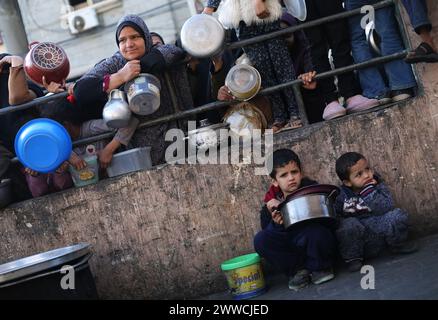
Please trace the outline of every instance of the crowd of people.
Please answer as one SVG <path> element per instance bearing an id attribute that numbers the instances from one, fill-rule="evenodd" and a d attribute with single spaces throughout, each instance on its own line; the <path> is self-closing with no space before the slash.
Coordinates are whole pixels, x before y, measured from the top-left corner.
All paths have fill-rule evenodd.
<path id="1" fill-rule="evenodd" d="M 415 31 L 421 37 L 422 43 L 403 59 L 395 60 L 379 66 L 343 73 L 334 78 L 327 78 L 317 82 L 315 76 L 335 68 L 340 68 L 372 59 L 375 55 L 368 43 L 358 15 L 302 30 L 208 58 L 200 59 L 187 56 L 179 42 L 167 45 L 159 34 L 150 31 L 142 18 L 136 15 L 126 15 L 117 24 L 115 40 L 119 50 L 109 57 L 99 62 L 74 84 L 48 83 L 42 78 L 45 89 L 27 80 L 21 57 L 7 54 L 0 54 L 0 108 L 21 104 L 44 95 L 44 90 L 53 93 L 68 91 L 69 97 L 34 108 L 0 115 L 0 178 L 11 178 L 15 202 L 68 188 L 73 185 L 68 169 L 69 164 L 79 170 L 87 165 L 84 159 L 85 147 L 76 147 L 69 158 L 54 173 L 44 174 L 12 162 L 15 136 L 22 125 L 32 119 L 43 117 L 54 119 L 64 126 L 74 140 L 113 130 L 114 138 L 95 143 L 101 169 L 108 167 L 115 152 L 124 148 L 150 146 L 153 165 L 163 163 L 167 144 L 165 134 L 169 129 L 183 127 L 184 121 L 171 121 L 144 128 L 137 128 L 140 122 L 159 118 L 174 113 L 171 91 L 164 76 L 165 69 L 176 92 L 176 102 L 180 110 L 188 110 L 216 100 L 236 100 L 225 85 L 225 77 L 232 66 L 244 60 L 260 71 L 263 88 L 298 79 L 302 80 L 302 91 L 308 119 L 311 123 L 331 119 L 366 110 L 393 101 L 400 101 L 413 96 L 416 83 L 409 63 L 426 62 L 438 62 L 425 0 L 403 0 Z M 289 287 L 296 290 L 311 282 L 318 284 L 332 279 L 334 260 L 338 252 L 352 271 L 359 270 L 365 258 L 378 254 L 386 246 L 397 252 L 411 252 L 415 249 L 405 243 L 408 230 L 407 213 L 394 207 L 391 195 L 381 177 L 373 172 L 364 156 L 354 152 L 344 154 L 336 161 L 336 171 L 342 184 L 341 192 L 336 201 L 337 223 L 332 225 L 310 222 L 291 230 L 284 228 L 282 217 L 276 206 L 296 189 L 318 183 L 303 176 L 300 159 L 293 151 L 282 149 L 273 153 L 272 185 L 265 197 L 265 204 L 261 212 L 261 231 L 255 236 L 254 247 L 259 254 L 290 277 Z M 243 40 L 300 24 L 298 20 L 288 13 L 279 0 L 223 0 L 208 0 L 203 12 L 208 15 L 218 10 L 219 19 L 229 30 L 230 41 Z M 134 116 L 125 128 L 109 129 L 101 115 L 110 92 L 144 73 L 154 74 L 161 82 L 161 102 L 159 110 L 148 116 Z M 303 126 L 292 89 L 286 88 L 268 95 L 265 101 L 273 111 L 270 126 L 274 132 Z M 392 5 L 375 11 L 375 27 L 381 38 L 381 51 L 384 56 L 404 50 Z M 306 0 L 307 22 L 379 2 L 376 0 Z M 195 120 L 207 118 L 213 123 L 221 122 L 225 110 L 215 110 L 199 114 Z M 190 58 L 187 64 L 175 63 Z"/>

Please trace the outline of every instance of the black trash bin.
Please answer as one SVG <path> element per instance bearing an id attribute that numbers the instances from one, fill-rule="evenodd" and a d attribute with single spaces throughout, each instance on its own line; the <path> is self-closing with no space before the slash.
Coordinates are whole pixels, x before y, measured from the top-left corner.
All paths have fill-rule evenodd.
<path id="1" fill-rule="evenodd" d="M 98 299 L 98 297 L 94 279 L 89 267 L 88 261 L 92 254 L 89 244 L 83 243 L 57 249 L 35 255 L 0 265 L 0 299 L 5 300 L 15 299 L 26 300 L 32 299 L 53 300 L 79 300 Z M 73 269 L 68 269 L 62 273 L 61 271 L 64 266 L 69 266 Z M 68 276 L 68 281 L 64 278 Z M 74 273 L 74 282 L 72 281 Z"/>

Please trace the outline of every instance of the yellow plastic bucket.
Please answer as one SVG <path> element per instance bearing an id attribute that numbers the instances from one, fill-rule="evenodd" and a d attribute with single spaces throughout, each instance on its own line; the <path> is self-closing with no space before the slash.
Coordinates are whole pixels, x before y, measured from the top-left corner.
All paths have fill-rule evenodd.
<path id="1" fill-rule="evenodd" d="M 221 264 L 221 268 L 224 272 L 227 279 L 228 285 L 235 300 L 249 299 L 262 294 L 266 292 L 265 282 L 260 262 L 260 258 L 257 253 L 253 253 L 234 258 L 224 262 Z"/>

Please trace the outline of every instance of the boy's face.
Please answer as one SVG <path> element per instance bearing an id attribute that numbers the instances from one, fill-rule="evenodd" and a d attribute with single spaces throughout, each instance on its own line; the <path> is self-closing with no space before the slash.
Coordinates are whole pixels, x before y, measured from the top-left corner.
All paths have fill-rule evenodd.
<path id="1" fill-rule="evenodd" d="M 349 171 L 349 179 L 343 181 L 345 185 L 353 189 L 353 191 L 360 191 L 367 184 L 373 181 L 373 176 L 374 172 L 370 168 L 366 159 L 360 159 L 356 164 L 351 167 Z"/>
<path id="2" fill-rule="evenodd" d="M 285 197 L 287 196 L 299 188 L 302 179 L 302 175 L 301 171 L 296 162 L 291 161 L 284 166 L 276 169 L 276 175 L 273 184 L 281 189 Z"/>

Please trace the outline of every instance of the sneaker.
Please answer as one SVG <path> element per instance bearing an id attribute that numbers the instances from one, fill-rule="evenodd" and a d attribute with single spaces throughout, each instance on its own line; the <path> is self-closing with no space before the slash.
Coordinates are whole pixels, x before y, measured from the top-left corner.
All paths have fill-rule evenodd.
<path id="1" fill-rule="evenodd" d="M 307 286 L 310 282 L 310 275 L 308 271 L 309 270 L 303 269 L 298 271 L 295 275 L 289 278 L 289 282 L 288 283 L 289 289 L 297 291 Z"/>
<path id="2" fill-rule="evenodd" d="M 362 267 L 362 259 L 355 259 L 346 262 L 348 271 L 350 272 L 354 272 L 359 271 Z"/>
<path id="3" fill-rule="evenodd" d="M 412 253 L 418 251 L 418 247 L 416 243 L 412 242 L 407 242 L 400 244 L 391 246 L 390 249 L 392 253 L 399 254 L 407 254 Z"/>
<path id="4" fill-rule="evenodd" d="M 353 113 L 362 111 L 370 109 L 378 106 L 380 101 L 376 99 L 372 99 L 364 97 L 363 95 L 358 94 L 354 96 L 347 99 L 347 113 Z"/>
<path id="5" fill-rule="evenodd" d="M 395 102 L 397 102 L 405 100 L 410 98 L 413 96 L 413 92 L 412 89 L 406 89 L 402 90 L 395 90 L 391 92 L 392 94 L 392 100 Z"/>
<path id="6" fill-rule="evenodd" d="M 391 94 L 390 92 L 386 92 L 386 93 L 381 95 L 376 98 L 379 102 L 379 105 L 382 105 L 387 104 L 392 102 Z"/>
<path id="7" fill-rule="evenodd" d="M 341 106 L 341 104 L 336 100 L 327 105 L 324 110 L 323 115 L 323 119 L 325 120 L 329 120 L 340 117 L 345 116 L 347 112 L 345 108 Z"/>
<path id="8" fill-rule="evenodd" d="M 326 270 L 317 271 L 313 271 L 311 275 L 313 285 L 314 284 L 320 284 L 328 281 L 333 279 L 334 278 L 334 274 L 331 268 Z"/>

